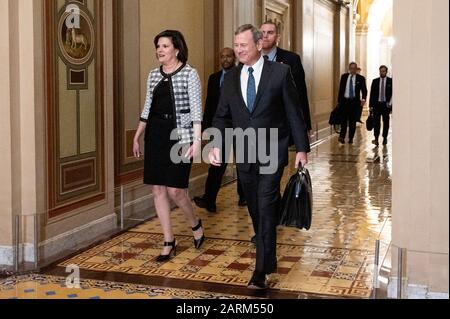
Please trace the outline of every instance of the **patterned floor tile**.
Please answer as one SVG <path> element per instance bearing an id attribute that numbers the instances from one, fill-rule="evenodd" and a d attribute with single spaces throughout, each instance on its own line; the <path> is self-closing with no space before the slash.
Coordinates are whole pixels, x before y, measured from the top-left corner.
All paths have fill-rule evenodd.
<path id="1" fill-rule="evenodd" d="M 137 285 L 91 280 L 81 280 L 78 288 L 68 288 L 66 284 L 66 278 L 43 275 L 27 275 L 29 276 L 14 277 L 0 281 L 0 299 L 249 299 L 244 296 L 231 295 L 171 288 Z"/>

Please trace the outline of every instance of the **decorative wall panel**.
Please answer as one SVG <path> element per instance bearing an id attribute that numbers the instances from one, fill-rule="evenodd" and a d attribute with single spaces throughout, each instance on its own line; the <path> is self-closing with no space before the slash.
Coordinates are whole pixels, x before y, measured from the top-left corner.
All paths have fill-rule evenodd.
<path id="1" fill-rule="evenodd" d="M 48 144 L 48 197 L 49 217 L 53 218 L 80 207 L 104 199 L 104 161 L 103 82 L 102 23 L 102 0 L 83 0 L 77 1 L 45 0 L 46 70 L 46 89 Z"/>

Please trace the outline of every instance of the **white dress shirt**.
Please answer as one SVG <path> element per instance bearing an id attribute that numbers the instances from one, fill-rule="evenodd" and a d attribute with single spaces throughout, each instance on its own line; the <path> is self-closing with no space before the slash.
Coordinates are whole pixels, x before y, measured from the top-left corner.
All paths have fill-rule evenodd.
<path id="1" fill-rule="evenodd" d="M 240 78 L 241 82 L 241 89 L 243 98 L 246 105 L 247 105 L 247 90 L 249 74 L 248 69 L 253 66 L 254 72 L 253 70 L 253 75 L 255 79 L 256 91 L 256 95 L 258 92 L 258 90 L 261 78 L 263 68 L 264 64 L 264 59 L 262 55 L 259 60 L 252 66 L 250 66 L 244 65 L 242 69 Z"/>
<path id="2" fill-rule="evenodd" d="M 356 75 L 349 74 L 349 76 L 347 82 L 345 93 L 344 97 L 348 99 L 350 98 L 350 82 L 352 79 L 352 77 L 353 75 L 353 79 L 352 83 L 353 87 L 353 91 L 355 95 L 355 99 L 356 97 Z"/>

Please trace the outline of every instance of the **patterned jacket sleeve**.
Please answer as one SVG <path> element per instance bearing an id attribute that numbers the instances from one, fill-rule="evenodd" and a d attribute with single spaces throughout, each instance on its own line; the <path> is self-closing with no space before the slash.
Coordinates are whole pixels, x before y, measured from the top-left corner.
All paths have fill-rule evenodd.
<path id="1" fill-rule="evenodd" d="M 153 93 L 151 89 L 151 82 L 152 72 L 150 72 L 150 73 L 147 80 L 147 92 L 145 101 L 144 108 L 141 114 L 140 119 L 141 122 L 147 123 L 148 118 L 150 113 L 150 110 L 152 102 L 153 97 Z"/>
<path id="2" fill-rule="evenodd" d="M 197 70 L 193 69 L 192 70 L 189 75 L 188 84 L 188 91 L 189 101 L 191 112 L 191 116 L 192 122 L 197 123 L 201 123 L 203 118 L 202 111 L 202 91 L 200 78 L 198 74 Z"/>

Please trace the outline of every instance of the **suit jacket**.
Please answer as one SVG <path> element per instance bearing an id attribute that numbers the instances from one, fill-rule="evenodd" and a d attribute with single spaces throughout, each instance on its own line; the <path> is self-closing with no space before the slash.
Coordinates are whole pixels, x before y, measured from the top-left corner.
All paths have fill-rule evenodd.
<path id="1" fill-rule="evenodd" d="M 227 127 L 247 129 L 252 128 L 256 130 L 263 128 L 267 129 L 265 138 L 267 154 L 271 144 L 270 135 L 270 128 L 278 128 L 278 168 L 288 166 L 288 149 L 289 139 L 291 132 L 298 152 L 310 152 L 310 147 L 306 124 L 302 113 L 298 107 L 300 100 L 291 74 L 290 67 L 276 62 L 264 61 L 263 69 L 253 112 L 251 114 L 245 103 L 241 88 L 240 77 L 243 66 L 241 64 L 226 74 L 217 111 L 213 121 L 213 127 L 217 128 L 224 134 Z M 245 138 L 244 163 L 237 163 L 238 170 L 249 171 L 251 167 L 248 151 L 249 143 Z M 255 147 L 257 152 L 261 140 L 257 139 Z M 257 155 L 257 163 L 261 166 L 261 162 Z"/>
<path id="2" fill-rule="evenodd" d="M 220 97 L 220 92 L 221 90 L 220 85 L 220 81 L 222 74 L 222 70 L 213 74 L 209 77 L 205 107 L 203 121 L 202 125 L 203 131 L 211 127 L 214 116 L 216 112 Z"/>
<path id="3" fill-rule="evenodd" d="M 276 60 L 277 62 L 289 65 L 291 67 L 292 75 L 294 79 L 301 102 L 301 108 L 303 112 L 304 119 L 306 123 L 308 131 L 312 129 L 311 117 L 306 82 L 305 77 L 305 73 L 300 56 L 297 54 L 277 47 L 277 51 Z"/>
<path id="4" fill-rule="evenodd" d="M 358 74 L 356 75 L 355 96 L 358 101 L 362 99 L 366 100 L 367 99 L 368 89 L 367 91 L 366 81 L 365 77 L 362 76 Z M 347 74 L 343 74 L 341 78 L 339 91 L 338 102 L 340 104 L 344 104 L 346 85 L 347 87 L 347 82 L 350 75 L 349 73 L 345 73 Z"/>
<path id="5" fill-rule="evenodd" d="M 370 107 L 373 108 L 377 108 L 379 99 L 380 91 L 380 78 L 378 78 L 373 80 L 371 87 L 370 100 Z M 392 78 L 386 77 L 386 90 L 385 88 L 386 101 L 388 104 L 391 100 L 393 91 L 393 83 Z"/>

